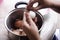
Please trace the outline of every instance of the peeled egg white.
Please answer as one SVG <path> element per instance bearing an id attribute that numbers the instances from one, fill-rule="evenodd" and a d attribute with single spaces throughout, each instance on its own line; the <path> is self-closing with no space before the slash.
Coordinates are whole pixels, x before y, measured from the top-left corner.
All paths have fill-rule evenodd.
<path id="1" fill-rule="evenodd" d="M 31 11 L 29 13 L 32 19 L 33 18 L 34 19 L 36 15 L 35 12 Z"/>
<path id="2" fill-rule="evenodd" d="M 37 2 L 33 4 L 33 7 L 37 7 L 38 6 L 38 2 Z"/>

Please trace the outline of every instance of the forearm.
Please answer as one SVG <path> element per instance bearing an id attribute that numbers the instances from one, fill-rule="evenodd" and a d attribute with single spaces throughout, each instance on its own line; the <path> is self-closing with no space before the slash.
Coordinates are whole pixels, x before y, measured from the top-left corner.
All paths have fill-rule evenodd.
<path id="1" fill-rule="evenodd" d="M 50 8 L 51 8 L 57 12 L 59 12 L 60 14 L 60 0 L 45 0 L 48 4 Z"/>
<path id="2" fill-rule="evenodd" d="M 25 32 L 30 40 L 40 40 L 40 36 L 38 32 L 38 30 L 33 29 L 29 29 L 29 27 L 28 30 L 25 30 L 26 29 L 28 29 L 26 28 L 25 27 L 24 30 Z"/>
<path id="3" fill-rule="evenodd" d="M 28 34 L 28 38 L 31 40 L 40 40 L 40 36 L 38 32 L 33 30 L 30 30 L 30 34 Z"/>

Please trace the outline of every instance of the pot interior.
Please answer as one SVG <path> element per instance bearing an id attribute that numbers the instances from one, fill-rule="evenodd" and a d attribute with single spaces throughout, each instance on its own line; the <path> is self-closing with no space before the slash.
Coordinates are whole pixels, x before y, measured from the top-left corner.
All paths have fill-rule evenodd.
<path id="1" fill-rule="evenodd" d="M 23 18 L 24 8 L 17 8 L 19 9 L 15 9 L 10 12 L 10 16 L 9 14 L 6 21 L 7 28 L 13 32 L 12 30 L 14 30 L 14 31 L 20 28 L 15 27 L 14 24 L 17 19 L 22 20 Z M 44 19 L 40 16 L 42 15 L 37 12 L 35 12 L 37 19 L 36 26 L 37 24 L 38 30 L 42 27 L 43 21 L 42 19 Z M 19 33 L 18 35 L 20 35 Z M 33 19 L 33 21 L 34 21 L 34 20 Z M 18 32 L 19 32 L 19 31 L 18 30 Z"/>

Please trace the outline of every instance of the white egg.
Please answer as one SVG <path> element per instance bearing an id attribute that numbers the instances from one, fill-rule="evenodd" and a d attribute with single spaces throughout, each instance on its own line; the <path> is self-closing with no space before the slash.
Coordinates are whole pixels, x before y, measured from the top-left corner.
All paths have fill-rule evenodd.
<path id="1" fill-rule="evenodd" d="M 36 13 L 32 11 L 29 12 L 29 13 L 32 19 L 33 18 L 34 19 L 36 15 Z"/>
<path id="2" fill-rule="evenodd" d="M 33 4 L 33 7 L 37 7 L 39 3 L 37 2 Z"/>

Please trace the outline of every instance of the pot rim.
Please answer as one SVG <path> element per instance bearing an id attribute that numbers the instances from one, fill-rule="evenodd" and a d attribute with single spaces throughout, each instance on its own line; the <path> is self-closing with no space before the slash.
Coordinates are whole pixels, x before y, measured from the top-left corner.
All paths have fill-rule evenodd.
<path id="1" fill-rule="evenodd" d="M 8 28 L 6 23 L 7 19 L 10 15 L 12 12 L 17 11 L 15 9 L 11 11 L 10 11 L 6 17 L 5 20 L 5 28 L 10 32 L 15 35 L 20 36 L 20 35 L 15 34 L 13 31 Z M 42 22 L 44 18 L 43 17 L 41 14 L 41 13 L 38 12 L 40 15 L 42 19 Z M 41 31 L 43 27 L 41 25 L 41 28 L 37 31 L 40 32 Z M 17 9 L 19 9 L 18 7 Z M 33 12 L 34 12 L 34 11 L 33 10 Z M 36 11 L 36 13 L 37 13 L 37 12 Z M 42 24 L 43 26 L 43 23 Z"/>

